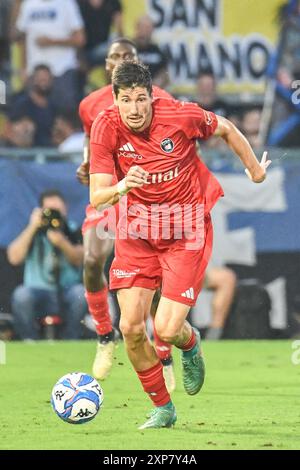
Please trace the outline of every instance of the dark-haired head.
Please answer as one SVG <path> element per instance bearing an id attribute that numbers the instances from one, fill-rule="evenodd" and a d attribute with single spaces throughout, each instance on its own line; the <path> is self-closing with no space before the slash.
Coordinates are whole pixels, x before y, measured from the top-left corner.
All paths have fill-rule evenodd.
<path id="1" fill-rule="evenodd" d="M 147 66 L 141 63 L 133 62 L 127 62 L 127 61 L 120 64 L 114 69 L 112 77 L 112 82 L 114 94 L 117 99 L 120 89 L 134 88 L 138 87 L 147 89 L 149 95 L 152 96 L 152 80 L 150 72 Z"/>
<path id="2" fill-rule="evenodd" d="M 59 211 L 62 216 L 66 217 L 67 215 L 67 205 L 65 199 L 63 195 L 59 190 L 54 189 L 50 189 L 45 191 L 40 195 L 39 200 L 40 207 L 43 209 L 50 209 Z"/>
<path id="3" fill-rule="evenodd" d="M 136 44 L 131 39 L 124 37 L 120 37 L 116 38 L 111 42 L 109 47 L 110 47 L 115 44 L 125 44 L 136 50 L 137 48 Z"/>
<path id="4" fill-rule="evenodd" d="M 39 204 L 42 208 L 45 199 L 50 198 L 58 198 L 62 200 L 65 204 L 65 199 L 63 195 L 59 190 L 53 189 L 48 189 L 50 190 L 46 190 L 40 194 L 39 199 Z"/>
<path id="5" fill-rule="evenodd" d="M 119 113 L 122 120 L 125 125 L 134 132 L 142 132 L 149 127 L 151 122 L 153 113 L 152 108 L 152 79 L 148 68 L 143 64 L 135 62 L 129 62 L 125 61 L 117 66 L 114 70 L 112 80 L 114 99 L 115 104 L 119 109 Z"/>
<path id="6" fill-rule="evenodd" d="M 113 71 L 116 66 L 124 61 L 137 61 L 138 57 L 136 45 L 130 39 L 123 37 L 114 40 L 111 44 L 108 50 L 106 61 L 106 71 L 110 77 Z"/>

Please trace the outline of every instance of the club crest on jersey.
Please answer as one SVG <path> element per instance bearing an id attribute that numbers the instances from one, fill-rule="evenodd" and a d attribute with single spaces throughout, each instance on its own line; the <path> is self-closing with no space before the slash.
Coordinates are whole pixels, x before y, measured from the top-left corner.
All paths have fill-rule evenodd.
<path id="1" fill-rule="evenodd" d="M 210 113 L 204 110 L 204 115 L 206 120 L 206 124 L 209 125 L 211 125 L 213 121 Z"/>
<path id="2" fill-rule="evenodd" d="M 161 143 L 160 145 L 162 150 L 167 153 L 169 153 L 173 151 L 174 147 L 174 142 L 169 138 L 165 138 Z"/>

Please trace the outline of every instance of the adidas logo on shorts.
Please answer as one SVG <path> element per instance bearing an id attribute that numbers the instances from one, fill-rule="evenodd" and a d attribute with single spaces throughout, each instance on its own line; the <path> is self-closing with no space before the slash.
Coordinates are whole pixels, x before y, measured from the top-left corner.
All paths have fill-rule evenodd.
<path id="1" fill-rule="evenodd" d="M 180 295 L 183 297 L 194 300 L 194 290 L 192 287 L 188 289 L 183 293 Z"/>

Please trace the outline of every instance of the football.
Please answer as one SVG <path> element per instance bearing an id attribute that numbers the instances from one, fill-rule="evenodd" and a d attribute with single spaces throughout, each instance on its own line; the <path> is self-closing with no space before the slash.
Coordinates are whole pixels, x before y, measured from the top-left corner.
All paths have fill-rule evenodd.
<path id="1" fill-rule="evenodd" d="M 51 404 L 56 414 L 64 421 L 73 424 L 80 424 L 85 423 L 95 418 L 100 409 L 103 402 L 103 390 L 97 381 L 91 376 L 87 374 L 79 372 L 74 372 L 61 377 L 54 386 L 51 395 Z"/>

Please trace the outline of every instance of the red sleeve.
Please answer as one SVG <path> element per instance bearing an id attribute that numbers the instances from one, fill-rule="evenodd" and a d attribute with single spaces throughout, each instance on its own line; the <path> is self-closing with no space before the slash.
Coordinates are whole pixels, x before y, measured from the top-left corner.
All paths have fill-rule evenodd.
<path id="1" fill-rule="evenodd" d="M 80 102 L 79 109 L 79 115 L 82 122 L 85 133 L 88 136 L 90 136 L 91 130 L 92 125 L 93 121 L 90 116 L 87 97 Z"/>
<path id="2" fill-rule="evenodd" d="M 116 132 L 109 122 L 108 118 L 102 114 L 97 117 L 92 126 L 91 134 L 90 147 L 91 154 L 90 159 L 90 174 L 100 173 L 115 174 L 115 165 L 113 156 L 116 146 Z"/>
<path id="3" fill-rule="evenodd" d="M 181 102 L 177 101 L 178 105 L 179 116 L 182 120 L 182 124 L 187 136 L 191 138 L 207 139 L 213 135 L 217 127 L 218 123 L 216 115 L 212 112 L 202 109 L 199 105 L 195 103 L 185 102 Z"/>

